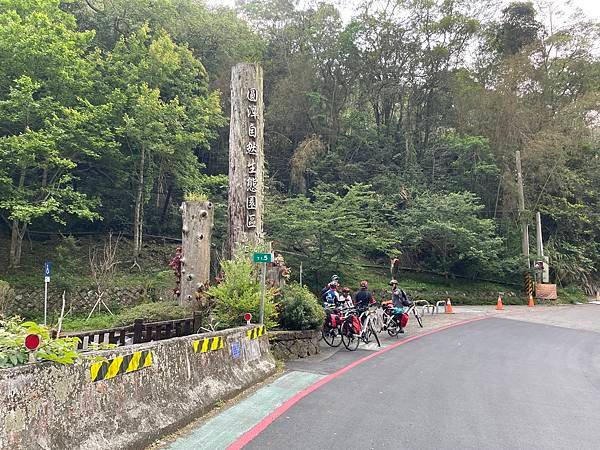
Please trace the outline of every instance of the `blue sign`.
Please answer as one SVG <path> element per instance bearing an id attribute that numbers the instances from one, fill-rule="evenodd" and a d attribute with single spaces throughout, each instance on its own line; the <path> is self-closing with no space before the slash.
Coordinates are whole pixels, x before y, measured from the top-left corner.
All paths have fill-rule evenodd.
<path id="1" fill-rule="evenodd" d="M 49 261 L 45 261 L 44 264 L 44 276 L 46 277 L 50 277 L 51 273 L 51 262 Z"/>
<path id="2" fill-rule="evenodd" d="M 241 344 L 237 341 L 231 343 L 231 354 L 234 360 L 240 358 L 241 352 L 240 345 Z"/>

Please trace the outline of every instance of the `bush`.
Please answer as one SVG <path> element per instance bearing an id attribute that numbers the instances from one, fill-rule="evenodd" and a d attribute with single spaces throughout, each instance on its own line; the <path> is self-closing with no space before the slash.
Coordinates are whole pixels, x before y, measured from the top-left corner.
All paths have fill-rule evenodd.
<path id="1" fill-rule="evenodd" d="M 239 254 L 232 260 L 222 260 L 221 267 L 224 279 L 217 285 L 212 287 L 208 290 L 207 294 L 216 300 L 214 310 L 221 325 L 229 327 L 244 325 L 243 314 L 249 312 L 257 322 L 259 315 L 259 308 L 261 292 L 260 284 L 257 280 L 253 265 L 245 254 Z M 264 321 L 268 328 L 275 326 L 277 314 L 275 303 L 275 289 L 267 289 L 265 295 L 265 302 Z"/>
<path id="2" fill-rule="evenodd" d="M 279 304 L 280 314 L 280 324 L 284 329 L 291 330 L 302 330 L 317 329 L 322 325 L 324 317 L 323 309 L 314 295 L 306 288 L 297 283 L 293 283 L 283 289 L 283 298 Z"/>
<path id="3" fill-rule="evenodd" d="M 40 346 L 35 353 L 37 360 L 48 361 L 52 361 L 64 364 L 73 364 L 80 356 L 76 350 L 79 338 L 67 338 L 51 339 L 49 328 L 32 322 L 23 322 L 18 316 L 7 320 L 0 320 L 0 368 L 6 368 L 26 364 L 29 359 L 29 353 L 24 345 L 25 337 L 29 334 L 36 334 L 40 336 L 41 340 Z"/>

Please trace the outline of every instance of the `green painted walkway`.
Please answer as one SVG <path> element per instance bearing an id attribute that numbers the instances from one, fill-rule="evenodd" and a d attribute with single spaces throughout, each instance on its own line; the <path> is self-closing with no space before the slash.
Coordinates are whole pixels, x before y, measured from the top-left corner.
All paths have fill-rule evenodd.
<path id="1" fill-rule="evenodd" d="M 298 392 L 311 385 L 323 377 L 323 375 L 296 371 L 292 371 L 279 378 L 272 383 L 260 389 L 254 394 L 212 418 L 189 434 L 178 439 L 168 448 L 172 450 L 211 449 L 209 450 L 225 449 L 239 437 L 254 426 Z"/>

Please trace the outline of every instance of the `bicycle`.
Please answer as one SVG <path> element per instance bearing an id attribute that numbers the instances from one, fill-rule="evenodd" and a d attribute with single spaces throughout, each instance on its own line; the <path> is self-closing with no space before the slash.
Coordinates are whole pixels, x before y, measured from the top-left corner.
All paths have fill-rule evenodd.
<path id="1" fill-rule="evenodd" d="M 348 351 L 356 351 L 361 340 L 367 345 L 370 341 L 371 337 L 374 337 L 379 347 L 381 347 L 380 341 L 374 326 L 374 316 L 376 313 L 376 308 L 370 307 L 358 316 L 354 309 L 344 320 L 341 327 L 342 342 Z M 357 317 L 361 324 L 361 328 L 360 333 L 356 334 L 352 321 L 353 321 L 352 317 Z"/>
<path id="2" fill-rule="evenodd" d="M 330 324 L 330 320 L 326 317 L 323 324 L 322 331 L 322 337 L 326 344 L 334 348 L 339 346 L 342 342 L 342 334 L 341 326 L 343 322 L 343 317 L 340 311 L 334 309 L 332 310 L 326 310 L 326 314 L 331 314 L 335 315 L 336 319 L 336 324 L 332 327 Z"/>
<path id="3" fill-rule="evenodd" d="M 217 331 L 217 327 L 219 326 L 220 322 L 214 322 L 214 318 L 211 318 L 211 319 L 207 327 L 201 326 L 199 328 L 196 332 L 197 334 L 213 332 Z"/>
<path id="4" fill-rule="evenodd" d="M 390 305 L 384 309 L 384 328 L 388 333 L 391 337 L 395 337 L 399 334 L 401 329 L 402 329 L 400 321 L 400 316 L 393 313 L 393 306 Z"/>
<path id="5" fill-rule="evenodd" d="M 412 302 L 412 303 L 405 312 L 405 313 L 409 314 L 412 312 L 420 327 L 423 328 L 422 315 L 418 310 L 415 302 Z"/>

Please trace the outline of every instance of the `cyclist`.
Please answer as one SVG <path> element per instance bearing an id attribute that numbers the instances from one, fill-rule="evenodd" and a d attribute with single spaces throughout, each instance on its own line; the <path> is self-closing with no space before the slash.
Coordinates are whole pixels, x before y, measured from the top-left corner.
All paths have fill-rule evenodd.
<path id="1" fill-rule="evenodd" d="M 323 302 L 326 302 L 326 296 L 328 292 L 331 288 L 331 284 L 334 282 L 339 283 L 339 279 L 338 275 L 334 274 L 331 278 L 331 281 L 322 289 L 321 294 L 321 298 Z"/>
<path id="2" fill-rule="evenodd" d="M 368 288 L 368 280 L 362 280 L 360 284 L 360 290 L 356 293 L 355 297 L 355 301 L 354 303 L 356 307 L 359 314 L 363 312 L 368 309 L 369 305 L 375 302 L 372 292 Z"/>
<path id="3" fill-rule="evenodd" d="M 339 303 L 340 301 L 340 306 L 344 308 L 351 308 L 354 306 L 351 294 L 350 295 L 350 290 L 348 287 L 344 287 L 340 296 Z"/>
<path id="4" fill-rule="evenodd" d="M 338 281 L 332 281 L 329 285 L 329 290 L 325 293 L 324 298 L 324 306 L 337 306 L 340 302 L 340 295 L 337 290 L 338 286 Z"/>
<path id="5" fill-rule="evenodd" d="M 403 290 L 398 287 L 398 280 L 392 279 L 389 283 L 391 287 L 392 291 L 392 303 L 394 307 L 393 312 L 394 315 L 399 315 L 405 312 L 405 307 L 409 307 L 412 303 Z M 402 326 L 399 332 L 404 333 Z"/>

